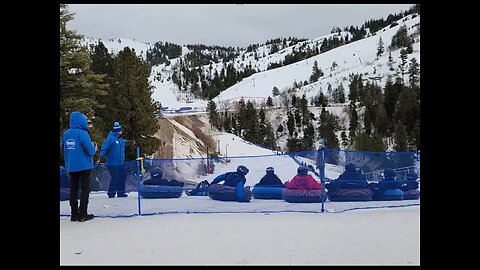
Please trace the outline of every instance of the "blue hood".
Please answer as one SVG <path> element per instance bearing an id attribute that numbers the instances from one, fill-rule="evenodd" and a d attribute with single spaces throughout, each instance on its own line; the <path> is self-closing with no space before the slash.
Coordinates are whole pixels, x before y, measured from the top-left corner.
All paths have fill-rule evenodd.
<path id="1" fill-rule="evenodd" d="M 70 129 L 75 129 L 88 130 L 87 127 L 87 119 L 85 115 L 80 112 L 76 111 L 74 112 L 72 112 L 70 116 Z"/>

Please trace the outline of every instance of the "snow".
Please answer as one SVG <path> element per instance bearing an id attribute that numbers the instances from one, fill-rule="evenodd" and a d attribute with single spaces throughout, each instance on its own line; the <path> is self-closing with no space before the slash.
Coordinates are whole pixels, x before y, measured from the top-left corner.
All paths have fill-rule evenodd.
<path id="1" fill-rule="evenodd" d="M 97 217 L 84 223 L 69 221 L 70 208 L 68 201 L 60 201 L 60 265 L 67 265 L 420 265 L 420 200 L 379 202 L 325 202 L 325 212 L 321 212 L 321 204 L 288 203 L 282 200 L 262 200 L 254 199 L 249 203 L 215 201 L 206 196 L 187 196 L 183 194 L 180 198 L 166 199 L 140 199 L 142 216 L 138 216 L 138 193 L 130 192 L 127 198 L 108 198 L 105 192 L 91 192 L 88 211 Z M 216 174 L 205 177 L 210 181 L 220 173 L 233 170 L 241 163 L 251 169 L 247 177 L 247 185 L 253 186 L 265 173 L 265 168 L 273 165 L 278 176 L 284 181 L 291 179 L 299 165 L 288 156 L 278 155 L 273 151 L 253 145 L 232 134 L 216 133 L 215 137 L 220 147 L 220 153 L 228 152 L 230 163 L 216 163 Z M 327 172 L 338 173 L 342 171 L 338 168 L 327 167 Z M 262 156 L 257 158 L 239 156 L 252 156 L 257 155 Z M 190 162 L 180 162 L 186 166 Z M 348 211 L 359 208 L 364 210 Z"/>
<path id="2" fill-rule="evenodd" d="M 60 218 L 60 265 L 67 265 L 420 265 L 420 207 L 405 207 L 407 208 L 364 210 L 336 213 L 311 214 L 307 213 L 251 214 L 171 214 L 125 218 L 99 218 L 83 223 L 71 222 L 66 218 Z"/>

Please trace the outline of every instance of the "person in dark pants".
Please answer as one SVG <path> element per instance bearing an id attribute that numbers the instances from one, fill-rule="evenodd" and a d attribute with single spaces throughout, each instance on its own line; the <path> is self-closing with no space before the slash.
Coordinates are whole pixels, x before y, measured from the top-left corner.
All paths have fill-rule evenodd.
<path id="1" fill-rule="evenodd" d="M 126 174 L 124 163 L 125 157 L 125 146 L 135 143 L 131 141 L 121 138 L 121 136 L 123 129 L 119 123 L 115 121 L 113 128 L 109 133 L 106 139 L 102 145 L 100 152 L 100 159 L 106 158 L 106 164 L 111 176 L 111 180 L 107 194 L 109 198 L 114 198 L 116 193 L 118 197 L 128 197 L 125 190 Z"/>
<path id="2" fill-rule="evenodd" d="M 70 176 L 71 183 L 70 196 L 69 200 L 71 209 L 71 221 L 78 221 L 82 222 L 93 219 L 94 215 L 87 212 L 90 188 L 89 187 L 89 181 L 91 170 L 93 167 L 93 157 L 97 150 L 94 142 L 92 142 L 88 131 L 87 122 L 87 117 L 79 111 L 73 111 L 70 116 L 70 128 L 62 135 L 62 146 L 65 164 L 65 168 Z M 79 185 L 81 185 L 80 206 L 78 206 L 78 200 L 77 200 Z"/>

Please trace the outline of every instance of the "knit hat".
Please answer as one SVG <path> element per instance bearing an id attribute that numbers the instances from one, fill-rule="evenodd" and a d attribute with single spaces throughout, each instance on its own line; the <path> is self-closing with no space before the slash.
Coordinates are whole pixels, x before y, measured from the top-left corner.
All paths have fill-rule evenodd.
<path id="1" fill-rule="evenodd" d="M 123 129 L 119 123 L 117 122 L 115 122 L 112 129 L 112 132 L 119 132 L 123 130 Z"/>
<path id="2" fill-rule="evenodd" d="M 298 175 L 302 176 L 306 176 L 308 173 L 308 169 L 306 167 L 302 166 L 300 166 L 299 168 L 298 166 L 297 173 Z"/>
<path id="3" fill-rule="evenodd" d="M 272 167 L 267 167 L 266 169 L 266 173 L 274 173 L 274 168 Z"/>
<path id="4" fill-rule="evenodd" d="M 248 174 L 249 170 L 248 168 L 242 165 L 241 165 L 237 167 L 237 172 L 243 173 L 244 175 Z"/>

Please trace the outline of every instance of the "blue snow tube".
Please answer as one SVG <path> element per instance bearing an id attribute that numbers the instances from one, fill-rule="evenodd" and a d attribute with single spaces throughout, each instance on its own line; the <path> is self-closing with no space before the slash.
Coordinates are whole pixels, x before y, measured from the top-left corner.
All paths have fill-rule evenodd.
<path id="1" fill-rule="evenodd" d="M 338 188 L 340 189 L 328 190 L 327 195 L 328 193 L 328 199 L 331 201 L 371 201 L 373 193 L 371 189 L 369 188 Z M 339 180 L 334 180 L 337 181 Z"/>
<path id="2" fill-rule="evenodd" d="M 70 188 L 62 188 L 61 186 L 60 191 L 60 201 L 64 201 L 69 200 L 70 194 Z"/>
<path id="3" fill-rule="evenodd" d="M 236 188 L 218 184 L 212 184 L 211 186 L 210 184 L 208 191 L 208 195 L 211 199 L 223 201 L 238 201 L 236 194 Z M 244 200 L 241 202 L 249 202 L 252 198 L 252 192 L 249 187 L 245 187 L 243 188 L 244 194 Z"/>
<path id="4" fill-rule="evenodd" d="M 327 196 L 325 192 L 321 189 L 315 190 L 300 190 L 290 189 L 284 188 L 282 191 L 282 197 L 285 201 L 293 203 L 316 203 L 325 202 L 327 198 Z"/>
<path id="5" fill-rule="evenodd" d="M 415 200 L 419 199 L 420 195 L 420 191 L 416 189 L 411 189 L 413 190 L 408 190 L 404 192 L 404 200 Z"/>
<path id="6" fill-rule="evenodd" d="M 152 199 L 161 198 L 177 198 L 181 196 L 183 192 L 183 191 L 182 187 L 178 186 L 172 186 L 150 185 L 143 185 L 143 183 L 140 187 L 139 192 L 141 197 L 146 198 Z"/>
<path id="7" fill-rule="evenodd" d="M 282 191 L 284 187 L 284 185 L 270 185 L 266 186 L 260 185 L 262 186 L 255 185 L 253 189 L 252 190 L 253 198 L 258 199 L 283 199 L 282 196 Z"/>
<path id="8" fill-rule="evenodd" d="M 372 197 L 372 200 L 379 201 L 386 201 L 399 200 L 403 200 L 404 198 L 404 193 L 402 190 L 398 189 L 383 189 L 385 190 L 380 189 L 375 191 Z"/>

